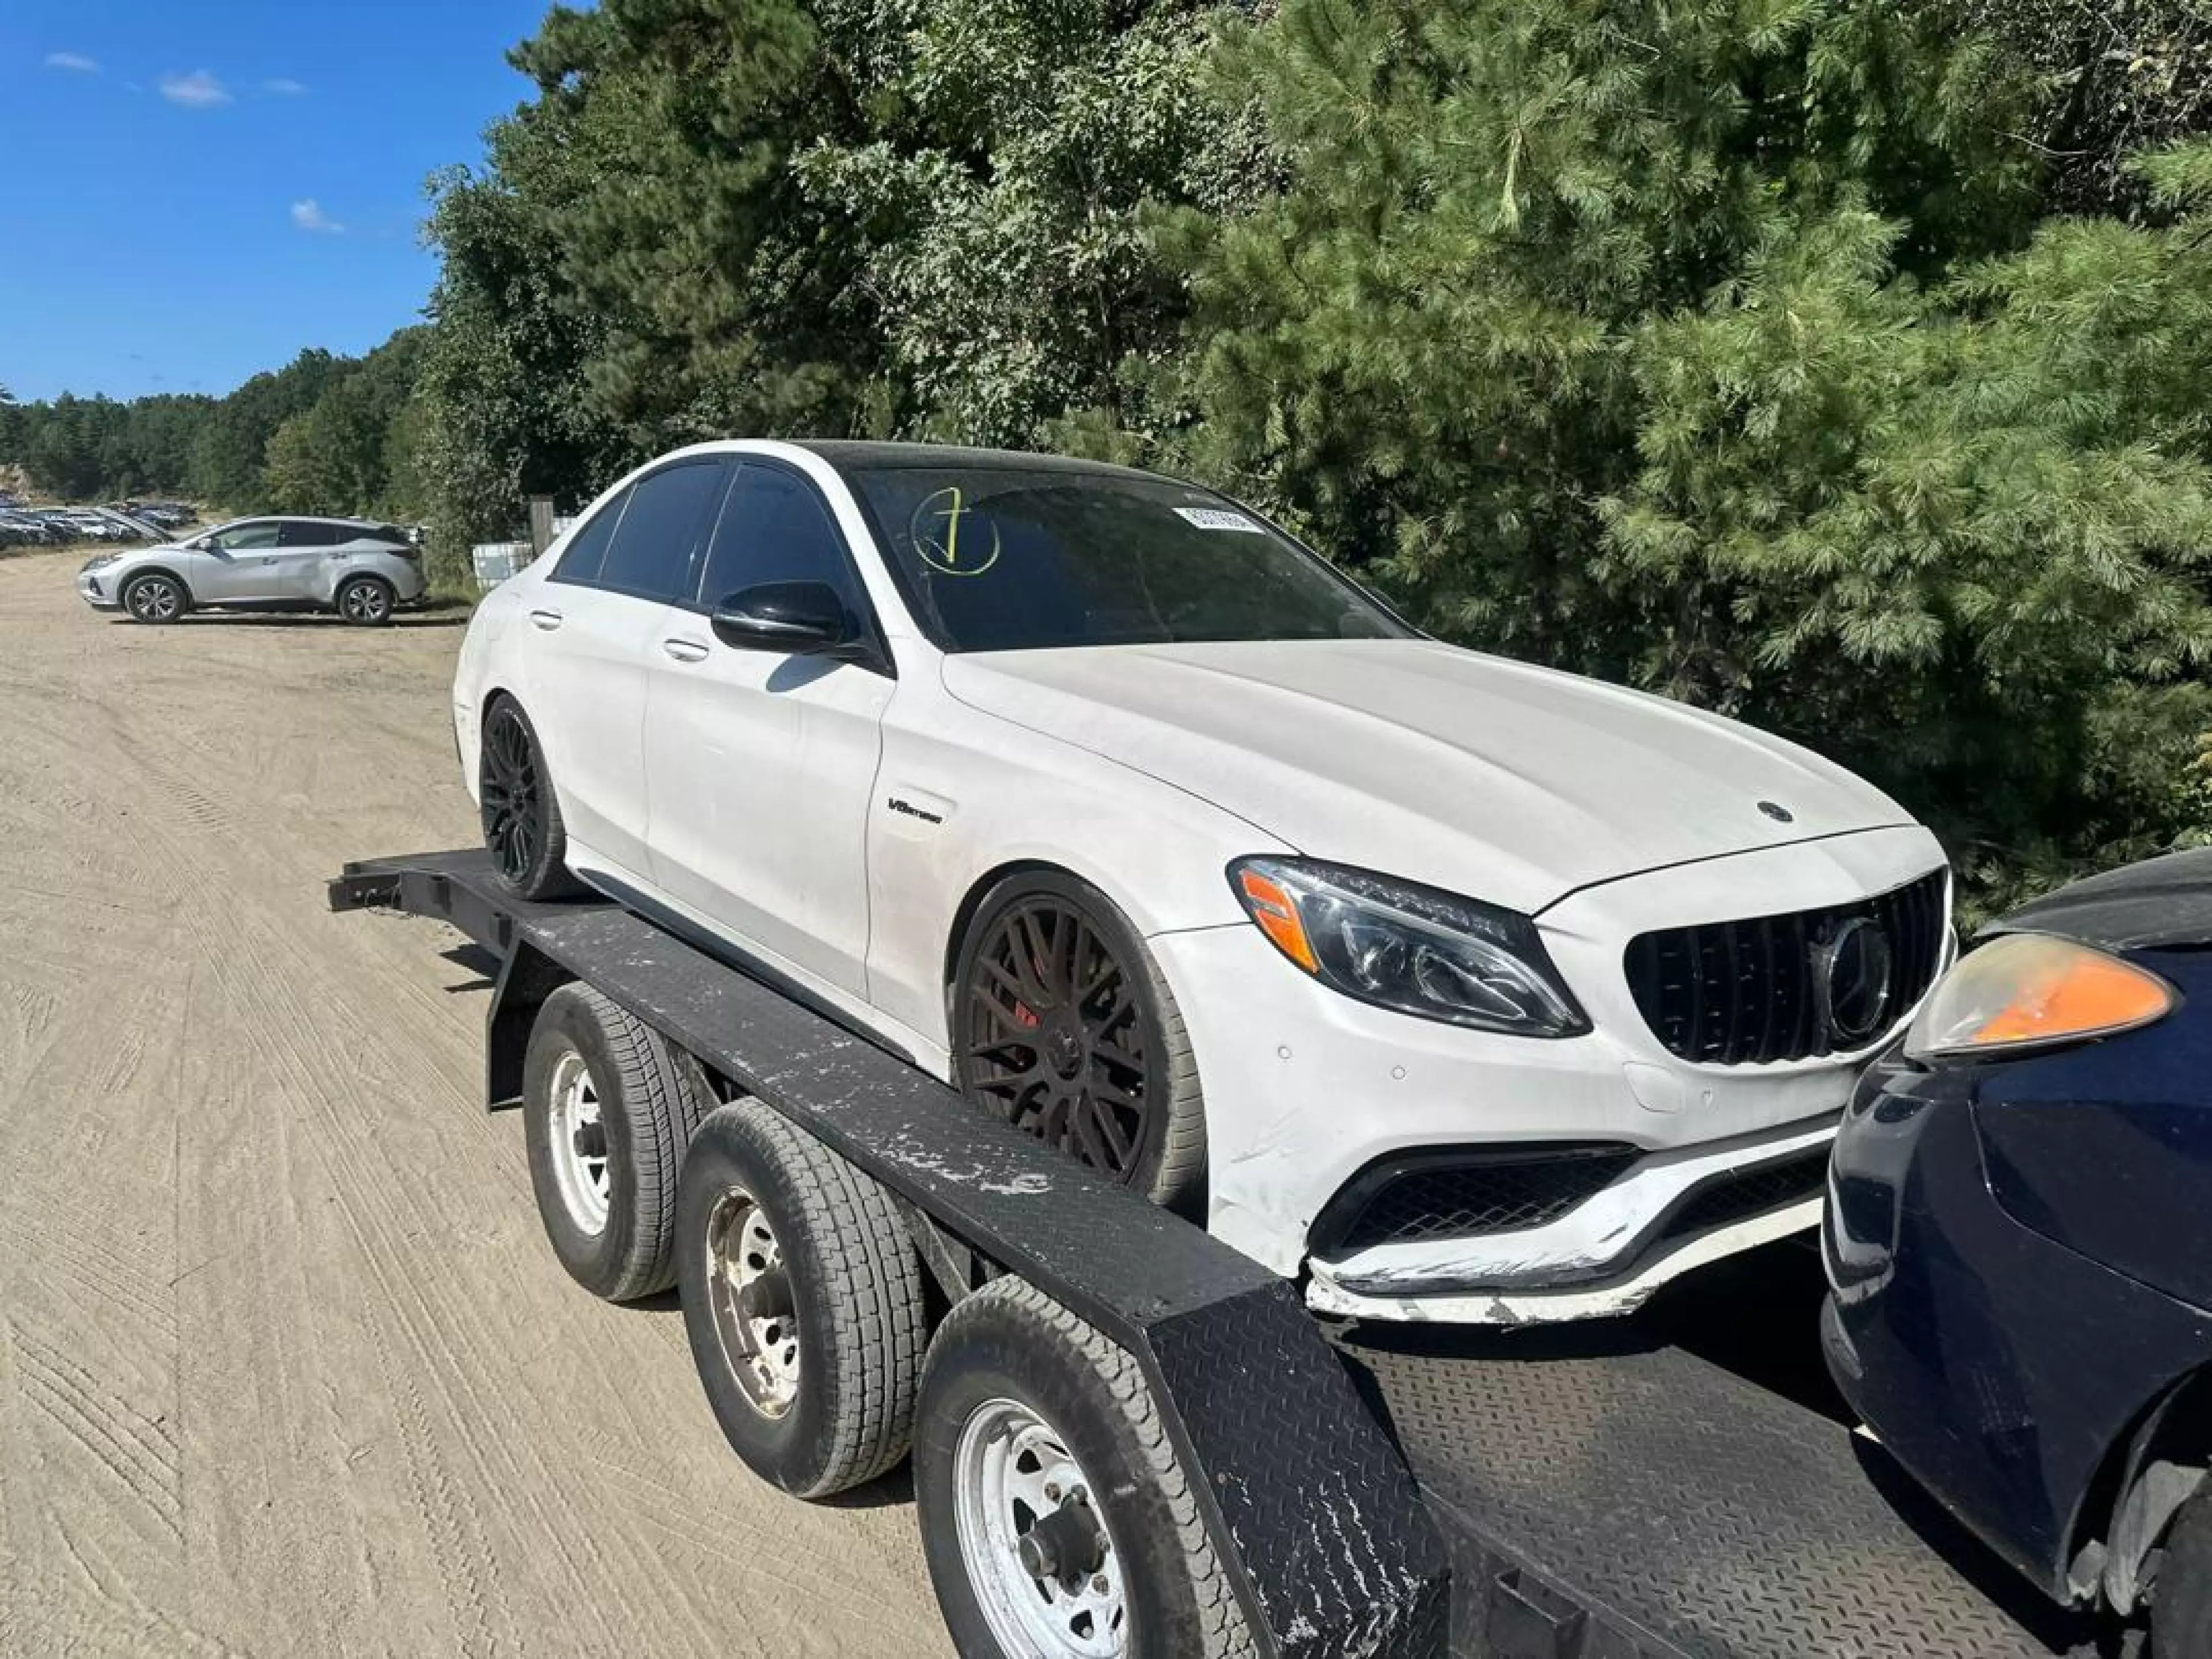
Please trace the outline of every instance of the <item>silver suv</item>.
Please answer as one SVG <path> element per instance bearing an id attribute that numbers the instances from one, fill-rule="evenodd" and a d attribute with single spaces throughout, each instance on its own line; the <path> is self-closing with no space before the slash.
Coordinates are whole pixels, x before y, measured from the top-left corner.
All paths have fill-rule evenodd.
<path id="1" fill-rule="evenodd" d="M 81 596 L 96 610 L 122 610 L 139 623 L 172 623 L 192 609 L 303 610 L 334 611 L 348 623 L 374 626 L 389 622 L 396 609 L 421 601 L 428 587 L 420 550 L 403 529 L 374 521 L 284 516 L 240 519 L 179 543 L 96 555 L 81 568 L 76 582 Z"/>

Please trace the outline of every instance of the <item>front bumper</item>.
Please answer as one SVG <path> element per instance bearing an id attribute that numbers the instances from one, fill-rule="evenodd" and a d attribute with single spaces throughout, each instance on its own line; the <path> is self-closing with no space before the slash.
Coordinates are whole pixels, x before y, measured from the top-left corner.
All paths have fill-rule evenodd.
<path id="1" fill-rule="evenodd" d="M 118 609 L 120 603 L 112 581 L 102 572 L 82 571 L 76 578 L 76 586 L 80 597 L 94 610 L 109 611 Z"/>
<path id="2" fill-rule="evenodd" d="M 1852 902 L 1925 873 L 1941 856 L 1924 830 L 1876 831 L 1637 877 L 1571 896 L 1538 918 L 1548 948 L 1595 1026 L 1578 1038 L 1542 1041 L 1474 1031 L 1365 1006 L 1321 986 L 1281 958 L 1255 928 L 1243 925 L 1156 934 L 1149 942 L 1188 1025 L 1206 1096 L 1212 1231 L 1286 1277 L 1309 1271 L 1308 1301 L 1323 1311 L 1378 1318 L 1514 1323 L 1627 1312 L 1669 1279 L 1711 1261 L 1815 1224 L 1818 1179 L 1768 1207 L 1668 1233 L 1690 1195 L 1743 1171 L 1820 1154 L 1866 1056 L 1728 1066 L 1692 1065 L 1668 1054 L 1636 1009 L 1621 963 L 1625 943 L 1638 931 L 1718 917 Z M 1315 1237 L 1316 1224 L 1339 1193 L 1379 1159 L 1425 1150 L 1489 1148 L 1529 1143 L 1606 1144 L 1632 1149 L 1632 1164 L 1596 1194 L 1540 1225 L 1344 1250 Z"/>
<path id="3" fill-rule="evenodd" d="M 1821 1245 L 1831 1291 L 1820 1322 L 1828 1368 L 1845 1400 L 1895 1460 L 2000 1555 L 2059 1601 L 2083 1600 L 2094 1584 L 2073 1583 L 2077 1551 L 2108 1519 L 2089 1509 L 2106 1471 L 2150 1402 L 2212 1358 L 2212 1316 L 2095 1261 L 2030 1225 L 1998 1200 L 1979 1119 L 2006 1081 L 2045 1061 L 1925 1071 L 1890 1057 L 1869 1072 L 1838 1133 Z"/>

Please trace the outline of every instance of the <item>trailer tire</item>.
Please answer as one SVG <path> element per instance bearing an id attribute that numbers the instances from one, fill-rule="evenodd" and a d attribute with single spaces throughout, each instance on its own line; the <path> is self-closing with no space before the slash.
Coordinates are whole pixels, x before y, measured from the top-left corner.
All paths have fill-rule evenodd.
<path id="1" fill-rule="evenodd" d="M 556 1258 L 580 1285 L 605 1299 L 623 1303 L 665 1290 L 673 1281 L 673 1247 L 679 1172 L 690 1140 L 713 1100 L 690 1058 L 595 989 L 574 981 L 556 988 L 540 1007 L 532 1029 L 525 1060 L 523 1111 L 531 1175 L 540 1217 Z"/>
<path id="2" fill-rule="evenodd" d="M 756 1099 L 718 1106 L 702 1122 L 686 1161 L 678 1206 L 678 1278 L 690 1346 L 711 1407 L 732 1449 L 757 1474 L 799 1498 L 819 1498 L 875 1480 L 907 1455 L 927 1327 L 924 1282 L 912 1243 L 887 1192 L 873 1180 Z"/>
<path id="3" fill-rule="evenodd" d="M 1006 1276 L 965 1298 L 946 1316 L 929 1349 L 917 1412 L 914 1480 L 925 1551 L 940 1607 L 963 1659 L 1026 1659 L 1053 1638 L 1028 1622 L 1119 1617 L 1130 1659 L 1250 1659 L 1253 1636 L 1139 1364 L 1127 1352 L 1027 1282 Z M 1048 1585 L 1017 1557 L 1045 1518 L 1031 1505 L 1026 1527 L 1012 1507 L 1003 1522 L 992 1522 L 992 1438 L 1009 1424 L 1018 1425 L 998 1457 L 1001 1483 L 1047 1479 L 1057 1448 L 1089 1495 L 1105 1494 L 1103 1504 L 1083 1503 L 1073 1535 L 1092 1554 L 1066 1553 L 1065 1542 L 1048 1546 L 1075 1576 Z M 1063 1486 L 1042 1486 L 1054 1527 L 1061 1528 L 1074 1504 Z M 1024 1474 L 1023 1459 L 1043 1460 Z"/>
<path id="4" fill-rule="evenodd" d="M 2150 1607 L 2150 1650 L 2153 1659 L 2195 1659 L 2212 1652 L 2212 1488 L 2207 1488 L 2184 1504 L 2166 1534 Z"/>

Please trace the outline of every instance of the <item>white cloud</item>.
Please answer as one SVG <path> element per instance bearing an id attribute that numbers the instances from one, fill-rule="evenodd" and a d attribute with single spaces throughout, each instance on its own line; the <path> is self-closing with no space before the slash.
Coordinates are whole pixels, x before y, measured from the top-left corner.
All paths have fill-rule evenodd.
<path id="1" fill-rule="evenodd" d="M 266 94 L 280 96 L 302 96 L 309 90 L 305 84 L 291 77 L 276 77 L 262 82 L 262 90 Z"/>
<path id="2" fill-rule="evenodd" d="M 294 201 L 289 210 L 291 220 L 295 228 L 307 232 L 336 234 L 343 234 L 345 228 L 343 224 L 329 218 L 313 198 Z"/>
<path id="3" fill-rule="evenodd" d="M 90 57 L 73 52 L 59 51 L 47 54 L 44 66 L 51 69 L 95 75 L 100 71 L 100 64 Z"/>
<path id="4" fill-rule="evenodd" d="M 171 73 L 162 76 L 159 83 L 161 94 L 170 101 L 187 108 L 205 109 L 233 102 L 233 95 L 212 73 L 204 69 L 187 74 Z"/>

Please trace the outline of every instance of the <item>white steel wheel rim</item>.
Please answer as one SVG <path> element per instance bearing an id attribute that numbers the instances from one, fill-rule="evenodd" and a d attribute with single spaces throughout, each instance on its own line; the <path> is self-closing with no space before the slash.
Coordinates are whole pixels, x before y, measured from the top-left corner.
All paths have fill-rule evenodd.
<path id="1" fill-rule="evenodd" d="M 1025 1404 L 1000 1397 L 980 1405 L 963 1425 L 953 1459 L 955 1514 L 959 1544 L 971 1587 L 997 1645 L 1010 1654 L 1036 1654 L 1046 1659 L 1110 1659 L 1128 1651 L 1127 1607 L 1120 1563 L 1102 1517 L 1094 1516 L 1102 1557 L 1071 1584 L 1060 1575 L 1034 1576 L 1020 1557 L 1021 1539 L 1042 1520 L 1072 1499 L 1088 1504 L 1094 1488 L 1055 1431 Z"/>
<path id="2" fill-rule="evenodd" d="M 608 1221 L 611 1186 L 605 1127 L 599 1095 L 586 1061 L 572 1048 L 560 1056 L 552 1078 L 549 1133 L 556 1182 L 568 1217 L 585 1235 L 595 1237 L 603 1232 Z"/>
<path id="3" fill-rule="evenodd" d="M 709 1274 L 709 1303 L 726 1367 L 750 1406 L 771 1420 L 784 1416 L 797 1399 L 800 1379 L 799 1332 L 781 1247 L 762 1206 L 744 1189 L 733 1188 L 721 1194 L 709 1217 L 707 1243 Z"/>

